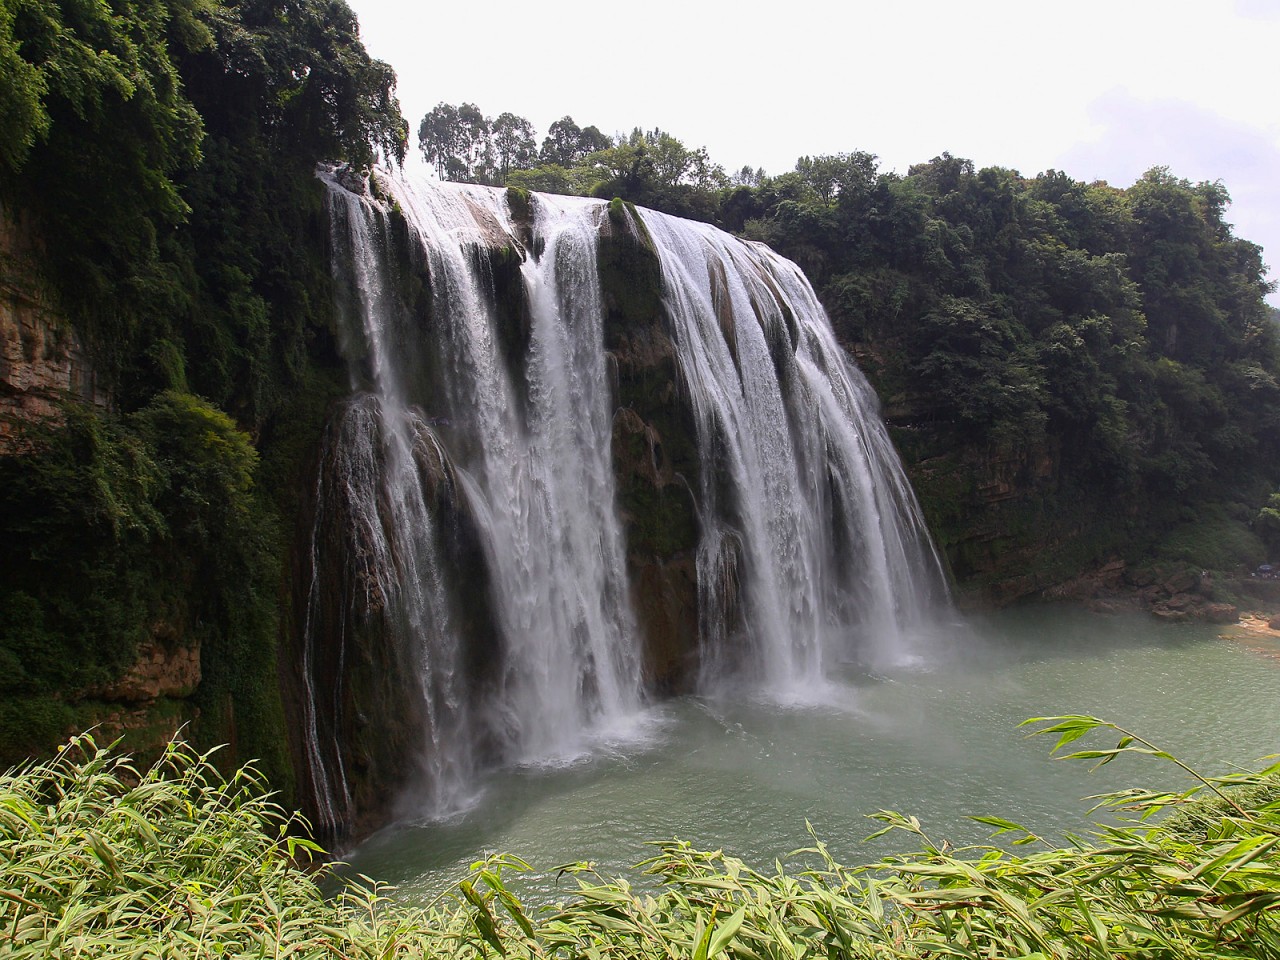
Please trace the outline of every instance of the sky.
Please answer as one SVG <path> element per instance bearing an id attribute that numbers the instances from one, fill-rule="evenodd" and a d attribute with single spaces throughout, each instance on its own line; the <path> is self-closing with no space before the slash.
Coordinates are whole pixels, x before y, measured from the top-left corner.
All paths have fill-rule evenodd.
<path id="1" fill-rule="evenodd" d="M 648 0 L 621 4 L 597 0 L 489 0 L 482 4 L 386 0 L 347 0 L 358 16 L 366 49 L 393 67 L 414 153 L 418 121 L 437 103 L 475 103 L 490 118 L 508 110 L 532 121 L 540 140 L 552 122 L 565 115 L 610 134 L 659 126 L 732 172 L 746 165 L 783 174 L 802 156 L 863 150 L 878 156 L 881 169 L 902 172 L 945 151 L 983 166 L 1006 166 L 1030 177 L 1052 167 L 1080 180 L 1128 186 L 1154 165 L 1193 182 L 1221 180 L 1234 200 L 1227 216 L 1238 235 L 1261 245 L 1273 279 L 1280 279 L 1280 0 L 969 0 L 792 0 L 756 5 L 724 0 Z"/>

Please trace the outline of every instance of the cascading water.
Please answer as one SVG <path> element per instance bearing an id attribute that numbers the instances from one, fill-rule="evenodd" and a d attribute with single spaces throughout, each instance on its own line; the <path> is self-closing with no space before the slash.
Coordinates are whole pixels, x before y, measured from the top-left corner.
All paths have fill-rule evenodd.
<path id="1" fill-rule="evenodd" d="M 620 463 L 611 444 L 621 418 L 657 445 L 658 431 L 619 404 L 616 361 L 605 350 L 610 310 L 601 280 L 601 238 L 625 231 L 661 265 L 661 302 L 636 342 L 670 342 L 677 382 L 656 392 L 691 411 L 697 450 L 687 478 L 663 496 L 693 497 L 699 637 L 681 636 L 706 690 L 722 675 L 745 679 L 782 698 L 813 687 L 840 659 L 884 660 L 896 654 L 946 591 L 938 564 L 866 383 L 839 350 L 813 292 L 793 264 L 711 227 L 583 199 L 534 195 L 516 217 L 504 190 L 377 175 L 388 202 L 345 188 L 337 174 L 323 173 L 329 190 L 335 275 L 354 394 L 329 426 L 318 483 L 303 618 L 303 744 L 319 826 L 337 832 L 355 813 L 351 766 L 369 767 L 378 748 L 411 772 L 418 810 L 443 814 L 462 805 L 487 762 L 542 762 L 578 756 L 596 739 L 627 728 L 645 701 L 646 630 L 632 605 L 636 567 L 618 510 Z M 400 732 L 379 748 L 366 728 L 377 710 L 396 710 Z"/>
<path id="2" fill-rule="evenodd" d="M 783 700 L 810 695 L 836 662 L 858 658 L 875 666 L 903 656 L 946 598 L 945 580 L 914 497 L 878 413 L 873 391 L 835 342 L 825 314 L 800 270 L 763 245 L 742 242 L 711 226 L 643 210 L 641 216 L 661 259 L 667 311 L 685 385 L 694 410 L 701 467 L 701 536 L 698 548 L 698 584 L 708 653 L 703 659 L 703 687 L 714 685 L 725 674 L 741 671 Z M 737 622 L 717 614 L 735 605 L 743 609 Z"/>
<path id="3" fill-rule="evenodd" d="M 431 505 L 439 486 L 453 482 L 443 449 L 405 386 L 413 380 L 398 365 L 405 315 L 387 269 L 388 222 L 380 208 L 344 191 L 334 194 L 331 221 L 335 245 L 351 254 L 342 261 L 340 287 L 346 292 L 347 312 L 360 322 L 347 331 L 346 353 L 361 360 L 352 364 L 353 397 L 343 404 L 330 426 L 323 448 L 310 550 L 311 573 L 306 603 L 304 656 L 306 747 L 320 828 L 332 831 L 351 818 L 353 801 L 337 729 L 342 720 L 349 637 L 370 617 L 380 620 L 392 654 L 388 667 L 408 673 L 418 696 L 407 698 L 424 746 L 415 752 L 429 809 L 448 809 L 458 804 L 474 767 L 467 735 L 466 689 L 460 649 L 438 557 L 440 542 Z M 322 619 L 336 625 L 327 654 L 332 660 L 328 710 L 318 710 L 316 634 Z"/>
<path id="4" fill-rule="evenodd" d="M 523 383 L 517 384 L 501 350 L 491 295 L 474 251 L 500 233 L 514 256 L 520 247 L 501 192 L 483 189 L 444 190 L 398 182 L 397 196 L 428 257 L 435 307 L 446 358 L 443 368 L 450 436 L 467 438 L 456 460 L 471 507 L 477 512 L 494 583 L 491 600 L 504 638 L 504 666 L 489 701 L 507 757 L 522 762 L 580 753 L 584 732 L 623 721 L 640 707 L 639 662 L 629 604 L 610 457 L 608 401 L 602 340 L 599 280 L 591 267 L 600 206 L 539 199 L 533 224 L 536 255 L 524 255 L 521 265 L 530 325 Z"/>
<path id="5" fill-rule="evenodd" d="M 304 653 L 306 750 L 321 826 L 333 826 L 349 815 L 346 763 L 334 732 L 344 708 L 345 655 L 329 653 L 331 670 L 317 671 L 318 645 L 344 645 L 373 610 L 380 614 L 383 636 L 420 677 L 412 710 L 424 725 L 418 808 L 441 814 L 463 803 L 482 752 L 504 762 L 544 762 L 581 755 L 593 737 L 621 728 L 641 707 L 640 665 L 610 458 L 611 414 L 601 333 L 602 311 L 594 256 L 600 204 L 542 198 L 531 223 L 537 254 L 525 250 L 501 192 L 388 180 L 409 233 L 399 253 L 424 260 L 430 304 L 413 307 L 412 280 L 394 259 L 397 229 L 384 204 L 344 188 L 329 181 L 336 267 L 347 323 L 344 346 L 358 393 L 331 428 L 317 499 Z M 438 487 L 446 484 L 475 529 L 488 586 L 487 606 L 499 639 L 481 658 L 462 648 L 458 607 L 485 583 L 448 581 L 453 557 L 442 556 Z M 514 357 L 495 298 L 490 255 L 519 260 L 523 356 Z M 321 580 L 315 571 L 336 560 L 364 591 L 355 604 L 337 604 L 325 625 Z M 342 544 L 326 559 L 320 546 L 336 539 Z M 338 516 L 346 519 L 347 532 L 330 530 Z M 329 690 L 317 689 L 322 672 Z"/>

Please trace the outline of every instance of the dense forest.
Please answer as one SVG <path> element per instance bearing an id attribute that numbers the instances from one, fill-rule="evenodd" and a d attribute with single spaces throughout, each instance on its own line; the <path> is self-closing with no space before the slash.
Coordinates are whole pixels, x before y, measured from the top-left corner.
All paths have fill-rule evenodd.
<path id="1" fill-rule="evenodd" d="M 199 641 L 202 677 L 194 698 L 197 740 L 232 743 L 228 763 L 253 755 L 288 800 L 292 769 L 282 737 L 275 645 L 289 632 L 289 560 L 326 409 L 347 388 L 335 341 L 317 161 L 401 163 L 410 145 L 389 66 L 366 55 L 353 13 L 341 0 L 7 1 L 0 5 L 0 201 L 13 241 L 1 266 L 6 297 L 31 299 L 37 286 L 89 356 L 100 398 L 60 396 L 58 417 L 18 420 L 0 467 L 0 763 L 46 749 L 72 728 L 102 717 L 104 691 L 150 641 Z M 1050 171 L 1031 178 L 944 155 L 900 174 L 881 171 L 867 152 L 803 158 L 781 176 L 746 167 L 732 175 L 661 129 L 612 136 L 562 117 L 539 143 L 530 122 L 507 112 L 490 121 L 474 104 L 440 105 L 420 122 L 417 145 L 442 178 L 615 198 L 706 221 L 771 245 L 801 265 L 820 292 L 841 338 L 871 376 L 957 583 L 989 598 L 1031 595 L 1120 554 L 1135 562 L 1154 556 L 1223 569 L 1261 561 L 1280 545 L 1277 453 L 1280 442 L 1280 354 L 1260 248 L 1232 234 L 1222 184 L 1192 184 L 1158 168 L 1126 190 Z"/>

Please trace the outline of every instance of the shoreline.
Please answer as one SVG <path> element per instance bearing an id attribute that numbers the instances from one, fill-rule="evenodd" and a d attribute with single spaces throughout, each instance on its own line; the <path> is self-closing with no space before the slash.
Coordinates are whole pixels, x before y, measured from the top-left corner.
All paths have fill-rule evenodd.
<path id="1" fill-rule="evenodd" d="M 1232 639 L 1242 636 L 1253 638 L 1259 637 L 1280 640 L 1280 629 L 1273 629 L 1269 623 L 1270 619 L 1267 614 L 1255 611 L 1242 613 L 1236 624 L 1228 625 L 1221 635 L 1226 638 Z"/>

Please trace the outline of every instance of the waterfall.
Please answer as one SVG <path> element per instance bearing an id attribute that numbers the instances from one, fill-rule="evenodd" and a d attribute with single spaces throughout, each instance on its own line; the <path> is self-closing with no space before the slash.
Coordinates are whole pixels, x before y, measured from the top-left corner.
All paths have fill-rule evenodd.
<path id="1" fill-rule="evenodd" d="M 686 389 L 694 410 L 701 467 L 701 535 L 698 547 L 698 586 L 704 621 L 703 688 L 740 671 L 779 698 L 803 697 L 820 684 L 838 662 L 855 659 L 880 667 L 904 656 L 946 599 L 945 580 L 917 504 L 880 418 L 874 392 L 836 343 L 824 311 L 798 268 L 761 244 L 742 242 L 711 226 L 643 210 L 641 216 L 661 259 L 666 306 Z M 742 610 L 736 622 L 722 614 L 733 606 Z M 742 594 L 737 604 L 725 591 Z"/>
<path id="2" fill-rule="evenodd" d="M 439 336 L 446 358 L 441 367 L 450 436 L 467 439 L 456 460 L 469 502 L 478 515 L 494 585 L 491 599 L 504 639 L 504 664 L 488 703 L 508 760 L 526 761 L 573 756 L 581 751 L 583 731 L 624 721 L 640 704 L 639 669 L 613 485 L 599 283 L 592 265 L 600 205 L 539 198 L 533 224 L 536 253 L 522 249 L 501 192 L 481 188 L 443 189 L 400 181 L 396 194 L 428 257 Z M 496 231 L 506 238 L 513 256 L 519 256 L 530 330 L 522 380 L 518 383 L 502 351 L 494 307 L 474 250 L 493 239 Z"/>
<path id="3" fill-rule="evenodd" d="M 638 564 L 626 532 L 646 519 L 635 505 L 620 511 L 618 424 L 649 443 L 649 475 L 664 477 L 655 496 L 693 499 L 688 541 L 663 548 L 695 557 L 698 636 L 678 636 L 702 690 L 732 676 L 787 698 L 822 681 L 843 660 L 881 663 L 900 654 L 946 592 L 939 564 L 866 382 L 837 346 L 821 307 L 798 269 L 760 245 L 746 244 L 708 226 L 586 199 L 532 195 L 378 173 L 369 194 L 333 171 L 320 172 L 328 188 L 335 285 L 352 393 L 329 423 L 322 453 L 300 615 L 303 749 L 319 827 L 338 833 L 364 803 L 358 781 L 382 778 L 412 785 L 416 810 L 439 815 L 463 806 L 486 765 L 570 761 L 629 728 L 646 703 L 652 641 L 634 606 Z M 658 450 L 679 445 L 619 399 L 619 355 L 605 349 L 611 333 L 647 345 L 639 354 L 673 358 L 657 402 L 688 411 L 690 456 L 672 466 Z M 602 239 L 622 231 L 655 262 L 653 308 L 642 329 L 620 329 L 616 302 L 640 279 L 602 281 Z"/>

